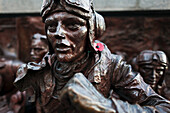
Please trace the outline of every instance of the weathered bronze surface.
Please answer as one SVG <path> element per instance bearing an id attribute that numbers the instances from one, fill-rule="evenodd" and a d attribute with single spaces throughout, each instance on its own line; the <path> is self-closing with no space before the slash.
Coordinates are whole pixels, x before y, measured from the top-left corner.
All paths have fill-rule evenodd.
<path id="1" fill-rule="evenodd" d="M 16 91 L 18 90 L 14 87 L 13 82 L 14 81 L 16 77 L 16 73 L 18 68 L 24 62 L 19 61 L 14 54 L 6 50 L 1 48 L 0 61 L 0 96 L 1 94 L 0 99 L 1 99 L 0 104 L 0 112 L 3 113 L 11 112 L 18 113 L 24 113 L 25 111 L 28 112 L 32 110 L 33 112 L 33 110 L 36 111 L 32 108 L 34 108 L 35 104 L 31 104 L 27 102 L 26 101 L 26 92 L 24 92 Z M 40 62 L 44 55 L 47 53 L 48 49 L 48 44 L 46 36 L 38 33 L 37 33 L 33 35 L 32 39 L 31 48 L 31 61 L 36 63 Z"/>
<path id="2" fill-rule="evenodd" d="M 48 52 L 48 43 L 47 38 L 46 36 L 39 33 L 35 33 L 32 37 L 31 39 L 31 43 L 30 50 L 31 48 L 30 55 L 30 61 L 32 62 L 39 63 L 47 52 Z M 33 92 L 33 90 L 31 89 L 29 89 L 26 91 L 27 97 L 25 108 L 25 112 L 27 113 L 32 112 L 36 112 L 37 110 L 37 112 L 41 111 L 41 108 L 38 102 L 39 101 L 33 102 L 32 103 L 30 98 L 29 100 L 29 94 L 30 96 Z"/>
<path id="3" fill-rule="evenodd" d="M 166 70 L 167 72 L 168 66 L 168 60 L 166 54 L 162 51 L 157 51 L 147 50 L 143 50 L 136 58 L 136 64 L 138 69 L 137 69 L 140 73 L 146 83 L 150 85 L 154 90 L 155 91 L 159 94 L 163 96 L 168 99 L 170 98 L 165 94 L 169 92 L 165 92 L 166 86 L 167 86 L 165 80 L 164 80 Z"/>
<path id="4" fill-rule="evenodd" d="M 18 90 L 14 87 L 13 82 L 14 81 L 16 77 L 16 73 L 18 68 L 23 62 L 20 61 L 15 58 L 15 56 L 8 51 L 1 48 L 0 63 L 0 112 L 3 113 L 11 112 L 18 113 L 23 113 L 24 111 L 25 97 L 25 92 L 21 93 L 23 92 L 16 91 Z"/>
<path id="5" fill-rule="evenodd" d="M 170 112 L 170 102 L 166 100 L 154 92 L 151 87 L 144 82 L 140 74 L 133 72 L 131 66 L 122 60 L 122 57 L 112 54 L 105 44 L 95 39 L 101 36 L 105 29 L 105 25 L 104 20 L 101 15 L 97 14 L 94 10 L 92 5 L 92 1 L 82 0 L 77 1 L 73 0 L 62 0 L 58 1 L 52 0 L 44 0 L 41 13 L 45 26 L 48 42 L 49 40 L 49 53 L 42 59 L 41 63 L 35 63 L 31 62 L 21 66 L 17 73 L 17 77 L 14 84 L 22 91 L 28 88 L 33 88 L 34 92 L 32 96 L 32 102 L 35 98 L 39 102 L 42 112 L 51 113 L 59 112 L 60 113 L 66 112 L 67 113 L 83 112 L 87 113 L 104 112 L 121 112 L 119 113 L 128 112 Z"/>
<path id="6" fill-rule="evenodd" d="M 32 36 L 31 49 L 31 54 L 30 52 L 31 57 L 30 61 L 38 63 L 41 61 L 44 56 L 48 51 L 48 42 L 46 36 L 38 33 L 37 33 Z"/>
<path id="7" fill-rule="evenodd" d="M 23 18 L 19 17 L 21 18 L 16 18 L 16 27 L 18 42 L 18 59 L 19 59 L 24 62 L 26 63 L 30 61 L 31 60 L 30 56 L 31 48 L 30 50 L 31 46 L 31 39 L 33 35 L 37 33 L 44 34 L 45 34 L 44 31 L 44 26 L 41 19 L 38 17 L 21 17 Z"/>

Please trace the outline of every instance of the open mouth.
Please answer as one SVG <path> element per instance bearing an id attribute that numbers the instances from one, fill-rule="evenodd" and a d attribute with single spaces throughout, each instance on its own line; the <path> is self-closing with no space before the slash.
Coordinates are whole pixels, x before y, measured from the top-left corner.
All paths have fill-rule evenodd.
<path id="1" fill-rule="evenodd" d="M 56 48 L 56 50 L 61 52 L 65 52 L 70 50 L 70 48 Z"/>
<path id="2" fill-rule="evenodd" d="M 66 45 L 62 43 L 61 44 L 57 44 L 56 46 L 56 50 L 60 52 L 65 52 L 70 50 L 71 48 L 71 47 Z"/>
<path id="3" fill-rule="evenodd" d="M 56 51 L 61 52 L 65 52 L 70 51 L 71 47 L 71 45 L 69 41 L 65 39 L 61 39 L 63 40 L 56 40 L 56 44 L 55 42 L 56 46 L 55 44 Z"/>

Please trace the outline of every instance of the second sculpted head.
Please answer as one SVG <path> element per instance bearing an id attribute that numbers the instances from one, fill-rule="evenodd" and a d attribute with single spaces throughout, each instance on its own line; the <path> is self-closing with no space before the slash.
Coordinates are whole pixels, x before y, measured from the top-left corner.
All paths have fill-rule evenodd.
<path id="1" fill-rule="evenodd" d="M 44 56 L 48 51 L 48 44 L 46 36 L 38 33 L 37 33 L 32 36 L 31 47 L 31 53 L 30 54 L 31 58 L 31 62 L 34 62 L 39 63 Z"/>
<path id="2" fill-rule="evenodd" d="M 159 85 L 161 85 L 165 74 L 165 71 L 168 67 L 168 63 L 166 55 L 163 51 L 155 51 L 149 50 L 145 50 L 143 51 L 138 55 L 137 59 L 137 63 L 139 68 L 138 70 L 141 74 L 144 79 L 144 81 L 148 84 L 154 89 Z"/>

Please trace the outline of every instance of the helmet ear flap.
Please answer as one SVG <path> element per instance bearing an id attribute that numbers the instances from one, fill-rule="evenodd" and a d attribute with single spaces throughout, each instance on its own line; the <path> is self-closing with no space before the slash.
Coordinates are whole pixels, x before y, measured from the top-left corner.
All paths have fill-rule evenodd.
<path id="1" fill-rule="evenodd" d="M 95 13 L 95 38 L 98 38 L 102 36 L 106 28 L 105 23 L 105 21 L 102 15 L 101 15 L 96 12 Z"/>

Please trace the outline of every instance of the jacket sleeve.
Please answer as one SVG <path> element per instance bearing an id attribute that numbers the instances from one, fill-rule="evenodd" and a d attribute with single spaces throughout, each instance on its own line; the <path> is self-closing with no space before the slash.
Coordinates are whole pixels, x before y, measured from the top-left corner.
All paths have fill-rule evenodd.
<path id="1" fill-rule="evenodd" d="M 25 64 L 21 65 L 17 71 L 16 76 L 16 80 L 15 78 L 14 85 L 21 91 L 23 91 L 30 87 L 34 88 L 35 89 L 37 83 L 37 79 L 38 79 L 42 78 L 41 74 L 44 73 L 40 71 L 46 66 L 46 64 L 45 60 L 41 60 L 43 61 L 40 63 L 30 62 L 27 64 Z"/>
<path id="2" fill-rule="evenodd" d="M 132 69 L 131 65 L 125 64 L 127 63 L 120 58 L 122 57 L 117 57 L 113 56 L 115 57 L 113 60 L 113 67 L 112 86 L 115 92 L 119 95 L 121 99 L 127 101 L 132 104 L 137 104 L 141 105 L 141 108 L 143 105 L 143 108 L 150 109 L 152 112 L 153 108 L 155 111 L 162 112 L 170 112 L 170 102 L 154 92 L 151 87 L 144 82 L 143 79 L 139 73 L 135 72 L 132 71 Z M 114 98 L 114 97 L 111 96 L 111 98 Z M 111 99 L 113 100 L 115 99 Z"/>
<path id="3" fill-rule="evenodd" d="M 38 88 L 36 84 L 37 84 L 37 78 L 36 76 L 40 74 L 33 72 L 32 67 L 30 64 L 24 64 L 20 66 L 16 74 L 17 76 L 14 82 L 14 84 L 17 88 L 18 90 L 23 91 L 27 91 L 27 94 L 29 98 L 28 102 L 29 101 L 30 102 L 34 102 L 36 97 L 36 93 L 35 92 Z"/>
<path id="4" fill-rule="evenodd" d="M 29 75 L 27 74 L 28 70 L 27 64 L 24 64 L 20 66 L 16 74 L 16 80 L 15 78 L 14 84 L 20 91 L 24 91 L 28 88 L 31 87 L 31 82 L 33 82 L 29 80 L 31 80 Z"/>
<path id="5" fill-rule="evenodd" d="M 138 103 L 132 104 L 131 104 L 126 101 L 125 101 L 118 99 L 113 98 L 109 99 L 105 97 L 100 93 L 96 89 L 82 73 L 76 73 L 69 81 L 61 92 L 61 102 L 65 102 L 67 101 L 73 105 L 71 106 L 74 106 L 78 112 L 83 113 L 149 113 L 168 112 L 168 104 L 162 103 L 156 103 L 158 104 L 154 106 L 152 105 L 139 105 Z"/>

